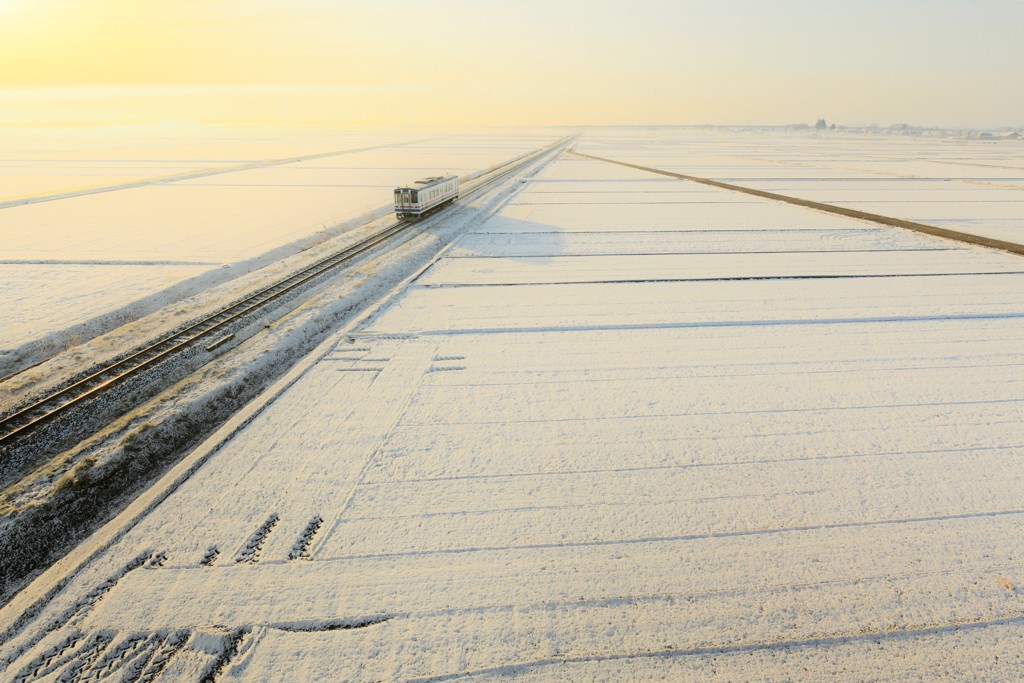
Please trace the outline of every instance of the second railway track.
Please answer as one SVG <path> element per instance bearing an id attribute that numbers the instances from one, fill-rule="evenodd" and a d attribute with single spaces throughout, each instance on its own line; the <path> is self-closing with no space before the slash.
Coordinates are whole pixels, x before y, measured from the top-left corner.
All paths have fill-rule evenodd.
<path id="1" fill-rule="evenodd" d="M 29 439 L 36 429 L 54 420 L 71 409 L 91 400 L 151 368 L 184 352 L 200 348 L 206 343 L 206 351 L 212 351 L 234 337 L 228 330 L 239 321 L 268 309 L 286 295 L 307 285 L 312 285 L 328 274 L 389 241 L 420 223 L 413 221 L 398 221 L 375 233 L 242 298 L 155 340 L 148 342 L 116 360 L 92 369 L 85 375 L 0 417 L 0 446 L 4 447 Z M 475 196 L 490 188 L 500 180 L 526 167 L 544 155 L 567 145 L 568 140 L 560 140 L 554 144 L 518 158 L 475 179 L 463 189 L 462 199 Z"/>

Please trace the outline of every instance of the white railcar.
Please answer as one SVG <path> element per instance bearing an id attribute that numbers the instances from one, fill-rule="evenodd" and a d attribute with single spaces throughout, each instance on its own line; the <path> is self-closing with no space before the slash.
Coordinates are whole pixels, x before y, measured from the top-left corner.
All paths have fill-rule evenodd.
<path id="1" fill-rule="evenodd" d="M 417 218 L 443 207 L 459 197 L 459 181 L 457 176 L 434 176 L 415 181 L 412 187 L 398 187 L 394 191 L 395 212 L 398 218 Z"/>

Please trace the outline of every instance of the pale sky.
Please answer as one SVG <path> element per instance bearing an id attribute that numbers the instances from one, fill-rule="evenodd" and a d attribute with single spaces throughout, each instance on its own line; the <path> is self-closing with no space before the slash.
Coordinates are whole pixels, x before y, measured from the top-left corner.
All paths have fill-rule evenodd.
<path id="1" fill-rule="evenodd" d="M 841 124 L 896 123 L 950 126 L 1024 125 L 1024 0 L 507 0 L 366 1 L 340 0 L 0 0 L 0 125 L 153 122 L 164 120 L 265 123 L 484 125 L 583 124 L 813 123 L 819 116 Z"/>

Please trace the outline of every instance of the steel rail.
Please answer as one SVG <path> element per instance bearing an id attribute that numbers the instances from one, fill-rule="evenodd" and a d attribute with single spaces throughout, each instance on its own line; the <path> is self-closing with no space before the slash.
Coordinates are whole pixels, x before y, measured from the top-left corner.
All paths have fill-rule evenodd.
<path id="1" fill-rule="evenodd" d="M 87 376 L 34 401 L 0 418 L 0 444 L 5 444 L 24 437 L 32 430 L 52 420 L 66 411 L 155 365 L 187 349 L 237 320 L 255 312 L 281 297 L 366 253 L 416 225 L 420 221 L 398 221 L 367 237 L 281 279 L 180 329 L 138 348 L 125 357 L 101 367 Z M 569 143 L 567 138 L 513 160 L 476 178 L 465 188 L 461 198 L 468 198 L 485 190 L 501 179 L 521 169 L 545 154 Z M 213 347 L 222 345 L 218 340 Z"/>

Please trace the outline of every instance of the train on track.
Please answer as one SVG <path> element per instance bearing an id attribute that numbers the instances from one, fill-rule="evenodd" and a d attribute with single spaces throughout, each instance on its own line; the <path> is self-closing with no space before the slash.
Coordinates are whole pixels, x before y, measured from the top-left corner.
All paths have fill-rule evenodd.
<path id="1" fill-rule="evenodd" d="M 399 187 L 394 190 L 395 213 L 399 219 L 414 219 L 419 218 L 439 209 L 456 200 L 459 195 L 459 177 L 454 176 L 434 176 L 415 181 L 412 187 Z"/>

